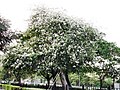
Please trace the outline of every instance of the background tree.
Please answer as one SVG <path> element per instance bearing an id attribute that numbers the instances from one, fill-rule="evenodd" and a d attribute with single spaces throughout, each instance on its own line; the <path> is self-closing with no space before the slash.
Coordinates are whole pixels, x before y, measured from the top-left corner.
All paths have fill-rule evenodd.
<path id="1" fill-rule="evenodd" d="M 113 66 L 111 66 L 109 70 L 109 76 L 112 80 L 112 89 L 114 89 L 114 85 L 116 78 L 117 80 L 120 74 L 119 71 L 120 73 L 120 67 L 118 67 L 115 65 Z M 118 63 L 118 65 L 119 65 L 119 64 Z"/>
<path id="2" fill-rule="evenodd" d="M 13 37 L 14 36 L 12 31 L 10 29 L 10 25 L 9 20 L 5 19 L 4 18 L 0 16 L 0 50 L 3 51 L 4 51 L 6 45 L 10 43 Z"/>
<path id="3" fill-rule="evenodd" d="M 23 47 L 23 45 L 19 44 L 17 44 L 17 45 L 9 47 L 6 53 L 5 52 L 5 57 L 2 61 L 3 65 L 3 69 L 8 72 L 9 72 L 10 77 L 7 78 L 11 78 L 11 76 L 15 78 L 19 83 L 21 86 L 21 79 L 23 79 L 30 75 L 31 75 L 35 72 L 34 70 L 34 66 L 32 62 L 33 62 L 31 58 L 33 56 L 28 56 L 32 54 L 28 54 L 31 53 L 29 48 Z"/>
<path id="4" fill-rule="evenodd" d="M 111 71 L 112 67 L 114 67 L 117 63 L 118 65 L 119 57 L 119 51 L 120 49 L 113 43 L 108 42 L 104 40 L 100 40 L 100 42 L 99 40 L 97 44 L 96 55 L 96 59 L 94 59 L 94 62 L 95 68 L 94 68 L 98 75 L 99 75 L 100 83 L 100 89 L 102 89 L 103 79 L 104 81 L 105 77 L 109 76 L 111 74 L 109 73 L 113 73 L 115 72 L 111 72 Z"/>
<path id="5" fill-rule="evenodd" d="M 38 53 L 41 58 L 35 60 L 40 63 L 43 62 L 47 62 L 49 61 L 48 65 L 49 67 L 49 63 L 56 65 L 57 68 L 59 69 L 62 83 L 64 87 L 64 89 L 69 88 L 65 86 L 71 86 L 69 85 L 68 84 L 69 80 L 67 76 L 68 76 L 68 72 L 70 72 L 74 65 L 77 69 L 80 65 L 87 64 L 88 66 L 93 59 L 94 59 L 95 49 L 95 44 L 100 38 L 101 40 L 101 33 L 100 33 L 94 28 L 82 22 L 80 21 L 82 20 L 76 20 L 65 15 L 48 10 L 44 8 L 43 8 L 36 10 L 35 14 L 31 17 L 29 26 L 28 30 L 24 33 L 22 38 L 21 39 L 23 43 L 27 43 L 25 44 L 35 52 L 33 53 Z M 42 57 L 43 55 L 44 57 L 44 58 Z"/>

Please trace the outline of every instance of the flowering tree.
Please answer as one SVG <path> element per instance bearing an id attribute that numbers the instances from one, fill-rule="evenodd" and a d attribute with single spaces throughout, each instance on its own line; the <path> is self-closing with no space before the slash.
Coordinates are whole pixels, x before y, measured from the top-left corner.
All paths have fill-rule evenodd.
<path id="1" fill-rule="evenodd" d="M 53 71 L 57 68 L 60 73 L 61 81 L 64 87 L 64 90 L 69 89 L 68 87 L 70 86 L 68 76 L 68 72 L 69 72 L 73 69 L 71 68 L 75 68 L 75 70 L 78 70 L 78 67 L 84 65 L 84 64 L 89 65 L 90 61 L 92 61 L 94 57 L 95 53 L 95 43 L 102 38 L 100 33 L 94 28 L 93 28 L 87 24 L 83 23 L 82 21 L 78 19 L 76 20 L 60 13 L 54 12 L 51 10 L 44 8 L 40 8 L 42 9 L 37 9 L 34 15 L 32 16 L 30 20 L 29 27 L 25 33 L 24 33 L 22 38 L 21 39 L 23 43 L 27 45 L 27 47 L 32 48 L 33 52 L 40 56 L 39 57 L 37 60 L 35 57 L 34 61 L 36 61 L 37 69 L 39 71 L 41 71 L 45 73 L 47 70 L 48 76 L 54 73 L 50 70 L 54 70 Z"/>
<path id="2" fill-rule="evenodd" d="M 12 37 L 13 33 L 11 33 L 9 21 L 0 16 L 0 50 L 3 51 L 4 51 L 6 45 L 11 42 Z"/>

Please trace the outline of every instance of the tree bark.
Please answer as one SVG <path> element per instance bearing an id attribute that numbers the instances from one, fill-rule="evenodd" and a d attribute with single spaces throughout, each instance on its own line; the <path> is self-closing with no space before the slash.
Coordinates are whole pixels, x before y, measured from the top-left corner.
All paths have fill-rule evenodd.
<path id="1" fill-rule="evenodd" d="M 67 82 L 69 86 L 70 88 L 71 86 L 71 84 L 68 76 L 68 72 L 66 70 L 65 75 L 65 77 Z"/>
<path id="2" fill-rule="evenodd" d="M 19 78 L 19 86 L 21 86 L 22 85 L 21 80 L 21 78 Z"/>
<path id="3" fill-rule="evenodd" d="M 56 90 L 56 76 L 58 72 L 58 68 L 57 70 L 52 69 L 52 72 L 53 84 L 52 90 Z"/>
<path id="4" fill-rule="evenodd" d="M 60 77 L 63 88 L 63 90 L 69 90 L 69 86 L 66 80 L 64 72 L 61 70 L 60 71 Z"/>
<path id="5" fill-rule="evenodd" d="M 56 77 L 55 79 L 54 77 L 55 81 L 53 84 L 52 90 L 56 90 Z"/>
<path id="6" fill-rule="evenodd" d="M 86 90 L 84 88 L 84 85 L 82 85 L 82 90 Z"/>
<path id="7" fill-rule="evenodd" d="M 50 80 L 51 79 L 47 78 L 47 85 L 46 85 L 48 89 L 50 86 Z"/>
<path id="8" fill-rule="evenodd" d="M 108 73 L 104 74 L 101 74 L 99 80 L 100 78 L 100 90 L 102 90 L 103 82 L 104 79 L 107 74 Z"/>
<path id="9" fill-rule="evenodd" d="M 114 89 L 115 78 L 113 78 L 112 90 L 113 89 Z"/>
<path id="10" fill-rule="evenodd" d="M 21 80 L 21 76 L 15 74 L 16 80 L 18 81 L 18 85 L 21 86 L 22 85 Z"/>
<path id="11" fill-rule="evenodd" d="M 102 79 L 100 79 L 100 90 L 102 90 Z"/>

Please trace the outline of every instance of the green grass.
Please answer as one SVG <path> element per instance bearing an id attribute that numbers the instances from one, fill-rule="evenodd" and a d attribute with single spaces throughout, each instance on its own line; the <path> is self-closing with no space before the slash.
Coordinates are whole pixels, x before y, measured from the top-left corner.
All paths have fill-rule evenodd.
<path id="1" fill-rule="evenodd" d="M 28 90 L 45 90 L 47 89 L 43 89 L 35 88 L 25 88 Z"/>
<path id="2" fill-rule="evenodd" d="M 22 90 L 45 90 L 47 89 L 34 88 L 29 88 L 17 86 L 13 85 L 5 84 L 0 84 L 0 87 L 1 85 L 3 89 L 4 88 L 6 90 L 12 90 L 17 89 L 20 90 L 18 89 L 22 88 Z"/>

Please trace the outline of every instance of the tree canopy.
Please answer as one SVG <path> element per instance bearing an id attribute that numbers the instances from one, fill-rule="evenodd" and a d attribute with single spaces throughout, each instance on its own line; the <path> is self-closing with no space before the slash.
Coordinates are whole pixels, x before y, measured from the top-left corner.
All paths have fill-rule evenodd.
<path id="1" fill-rule="evenodd" d="M 85 23 L 79 19 L 75 19 L 73 18 L 58 12 L 55 12 L 49 9 L 43 8 L 39 8 L 41 9 L 37 9 L 30 19 L 28 28 L 26 32 L 24 32 L 20 38 L 20 42 L 15 46 L 9 48 L 8 52 L 6 52 L 6 57 L 3 61 L 3 66 L 5 70 L 9 67 L 10 71 L 16 76 L 21 75 L 20 77 L 26 76 L 25 73 L 27 74 L 32 73 L 30 74 L 35 73 L 43 75 L 48 81 L 48 85 L 51 78 L 54 78 L 57 73 L 60 73 L 61 81 L 64 86 L 65 89 L 67 87 L 65 86 L 70 86 L 69 82 L 68 73 L 73 72 L 77 72 L 88 69 L 89 67 L 89 71 L 93 70 L 94 71 L 100 71 L 100 72 L 104 70 L 104 72 L 111 70 L 110 67 L 115 63 L 119 61 L 119 57 L 120 53 L 119 54 L 120 49 L 113 43 L 106 42 L 103 38 L 103 33 L 100 32 L 95 28 Z M 110 62 L 102 69 L 97 66 L 96 68 L 96 63 L 100 63 L 102 62 L 105 61 Z"/>
<path id="2" fill-rule="evenodd" d="M 24 33 L 22 38 L 21 39 L 23 43 L 27 45 L 27 47 L 32 48 L 33 52 L 38 54 L 37 55 L 41 58 L 34 60 L 35 61 L 37 60 L 37 66 L 38 70 L 41 70 L 42 67 L 40 66 L 52 66 L 52 68 L 58 68 L 64 72 L 69 72 L 74 67 L 78 68 L 80 66 L 85 64 L 89 64 L 94 58 L 95 54 L 95 48 L 96 42 L 102 38 L 102 36 L 101 34 L 97 29 L 93 28 L 89 25 L 84 23 L 80 20 L 79 19 L 77 20 L 74 19 L 59 13 L 53 12 L 50 11 L 42 8 L 42 9 L 37 10 L 35 14 L 31 17 L 28 30 Z M 46 72 L 47 69 L 43 69 L 46 70 L 43 72 Z"/>
<path id="3" fill-rule="evenodd" d="M 72 18 L 62 15 L 61 14 L 45 10 L 46 9 L 40 9 L 32 16 L 30 24 L 28 30 L 24 33 L 22 38 L 21 40 L 29 47 L 33 49 L 34 53 L 39 53 L 39 55 L 43 56 L 44 54 L 44 58 L 40 58 L 45 61 L 49 60 L 50 63 L 53 64 L 55 63 L 57 65 L 61 68 L 65 68 L 63 69 L 70 67 L 71 65 L 74 66 L 74 65 L 79 63 L 80 64 L 85 61 L 89 61 L 93 59 L 95 42 L 102 38 L 101 37 L 100 33 L 94 28 L 86 24 L 81 22 L 81 20 L 76 21 Z"/>
<path id="4" fill-rule="evenodd" d="M 3 51 L 5 47 L 5 45 L 11 42 L 11 40 L 12 36 L 11 38 L 12 34 L 10 28 L 9 20 L 5 19 L 4 18 L 0 16 L 0 50 Z"/>

